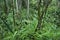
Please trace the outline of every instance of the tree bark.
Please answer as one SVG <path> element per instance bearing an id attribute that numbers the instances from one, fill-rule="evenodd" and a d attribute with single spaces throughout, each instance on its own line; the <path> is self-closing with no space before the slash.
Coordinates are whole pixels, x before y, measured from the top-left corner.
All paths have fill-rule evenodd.
<path id="1" fill-rule="evenodd" d="M 18 7 L 18 2 L 17 4 L 18 0 L 16 0 L 16 12 L 18 13 L 19 12 Z"/>
<path id="2" fill-rule="evenodd" d="M 40 12 L 41 0 L 40 0 L 38 6 L 38 24 L 36 30 L 36 31 L 41 29 L 42 27 L 42 20 L 44 15 L 46 14 L 48 6 L 49 6 L 52 1 L 53 0 L 43 0 L 43 5 L 42 12 Z"/>
<path id="3" fill-rule="evenodd" d="M 41 0 L 39 0 L 38 3 L 38 23 L 37 27 L 35 31 L 39 30 L 41 26 L 41 19 L 40 21 L 41 12 L 40 12 Z"/>
<path id="4" fill-rule="evenodd" d="M 27 20 L 29 17 L 29 0 L 27 0 Z"/>
<path id="5" fill-rule="evenodd" d="M 13 15 L 13 27 L 15 27 L 15 9 L 14 0 L 12 0 L 12 5 L 13 3 L 12 7 Z M 14 30 L 15 30 L 15 29 L 14 28 Z"/>

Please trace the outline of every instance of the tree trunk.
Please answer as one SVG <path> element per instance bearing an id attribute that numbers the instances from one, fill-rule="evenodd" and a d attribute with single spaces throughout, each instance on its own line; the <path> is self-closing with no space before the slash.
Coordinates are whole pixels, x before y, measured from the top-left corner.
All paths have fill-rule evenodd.
<path id="1" fill-rule="evenodd" d="M 27 20 L 29 17 L 29 0 L 27 0 Z"/>
<path id="2" fill-rule="evenodd" d="M 41 19 L 40 21 L 41 12 L 40 12 L 41 0 L 39 0 L 38 3 L 38 23 L 37 27 L 35 31 L 39 30 L 41 26 Z"/>
<path id="3" fill-rule="evenodd" d="M 16 0 L 16 12 L 18 13 L 19 12 L 18 7 L 18 2 L 17 4 L 18 0 Z"/>
<path id="4" fill-rule="evenodd" d="M 5 15 L 2 17 L 0 16 L 1 19 L 3 23 L 8 29 L 9 31 L 13 33 L 12 29 L 10 27 L 8 23 L 7 25 L 7 23 L 8 11 L 7 0 L 4 0 L 4 11 Z"/>
<path id="5" fill-rule="evenodd" d="M 41 29 L 42 25 L 42 20 L 44 15 L 46 14 L 48 6 L 49 6 L 52 1 L 53 0 L 50 0 L 46 1 L 48 0 L 43 0 L 43 5 L 42 12 L 40 12 L 41 0 L 40 1 L 38 5 L 38 23 L 36 31 Z M 40 15 L 40 13 L 41 13 L 41 14 Z"/>
<path id="6" fill-rule="evenodd" d="M 15 9 L 14 0 L 12 0 L 12 5 L 13 3 L 12 7 L 13 15 L 13 27 L 15 27 Z M 14 30 L 15 30 L 15 29 L 14 28 Z"/>

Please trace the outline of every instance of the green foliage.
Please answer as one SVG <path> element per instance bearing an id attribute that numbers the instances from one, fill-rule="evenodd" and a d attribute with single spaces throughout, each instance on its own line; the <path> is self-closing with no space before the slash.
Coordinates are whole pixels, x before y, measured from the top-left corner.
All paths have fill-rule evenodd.
<path id="1" fill-rule="evenodd" d="M 30 17 L 28 19 L 26 18 L 27 17 L 27 11 L 26 11 L 27 9 L 22 6 L 21 10 L 20 9 L 18 13 L 16 13 L 15 11 L 16 11 L 16 7 L 15 7 L 14 12 L 15 12 L 14 18 L 15 17 L 15 27 L 14 24 L 13 24 L 14 20 L 13 20 L 13 12 L 12 12 L 13 10 L 12 10 L 12 6 L 11 6 L 12 4 L 9 1 L 8 8 L 10 9 L 8 10 L 8 15 L 6 15 L 6 13 L 4 13 L 4 8 L 6 8 L 4 7 L 4 3 L 3 0 L 0 0 L 0 40 L 60 40 L 60 10 L 56 4 L 57 3 L 56 0 L 53 0 L 52 3 L 50 4 L 46 13 L 44 16 L 43 20 L 42 20 L 43 22 L 42 22 L 42 28 L 36 32 L 35 31 L 36 28 L 37 28 L 37 24 L 38 24 L 38 15 L 37 14 L 38 14 L 37 5 L 38 3 L 37 0 L 30 0 L 30 9 L 29 10 L 30 10 L 30 12 L 28 16 Z M 5 23 L 7 23 L 8 24 L 8 27 L 7 28 Z M 4 21 L 7 21 L 4 23 Z M 12 30 L 9 30 L 9 28 Z M 5 19 L 3 19 L 4 17 Z M 3 21 L 3 20 L 5 20 Z M 8 28 L 8 27 L 10 27 Z M 13 31 L 11 32 L 11 31 Z M 10 0 L 9 0 L 10 1 Z M 12 0 L 11 1 L 12 1 Z M 23 2 L 22 2 L 23 3 Z M 6 18 L 5 18 L 6 17 Z M 2 18 L 2 19 L 1 18 Z M 2 19 L 3 19 L 3 20 Z M 13 32 L 13 33 L 12 33 Z"/>

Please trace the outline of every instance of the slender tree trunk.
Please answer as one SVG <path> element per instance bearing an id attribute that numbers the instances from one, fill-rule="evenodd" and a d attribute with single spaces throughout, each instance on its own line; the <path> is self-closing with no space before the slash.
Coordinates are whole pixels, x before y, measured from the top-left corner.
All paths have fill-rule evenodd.
<path id="1" fill-rule="evenodd" d="M 15 27 L 15 9 L 14 0 L 12 0 L 12 5 L 13 3 L 12 7 L 13 15 L 13 27 Z M 15 30 L 15 29 L 14 28 L 14 30 Z"/>
<path id="2" fill-rule="evenodd" d="M 18 0 L 16 0 L 16 12 L 18 13 L 19 12 L 18 7 L 18 2 L 17 4 Z"/>
<path id="3" fill-rule="evenodd" d="M 3 23 L 8 29 L 9 31 L 13 33 L 12 29 L 10 27 L 8 23 L 7 25 L 7 23 L 8 11 L 7 0 L 4 0 L 4 11 L 5 15 L 2 17 L 0 16 L 1 19 Z"/>
<path id="4" fill-rule="evenodd" d="M 27 7 L 27 15 L 26 16 L 28 20 L 29 18 L 29 0 L 24 0 L 25 4 Z"/>
<path id="5" fill-rule="evenodd" d="M 4 5 L 5 3 L 4 8 L 4 12 L 6 15 L 7 17 L 8 13 L 8 9 L 7 4 L 7 0 L 4 0 Z"/>
<path id="6" fill-rule="evenodd" d="M 39 0 L 38 3 L 38 23 L 37 27 L 35 31 L 39 30 L 41 26 L 41 22 L 40 18 L 41 12 L 40 12 L 41 0 Z"/>
<path id="7" fill-rule="evenodd" d="M 40 1 L 38 5 L 38 23 L 36 31 L 41 29 L 42 25 L 42 20 L 44 15 L 46 14 L 48 6 L 49 6 L 52 1 L 53 0 L 43 0 L 43 6 L 45 7 L 42 8 L 42 12 L 40 12 L 41 0 Z M 46 3 L 46 1 L 47 1 L 47 2 Z M 40 6 L 39 7 L 39 5 L 40 5 Z M 41 14 L 40 15 L 40 13 L 41 13 Z"/>
<path id="8" fill-rule="evenodd" d="M 27 0 L 27 20 L 29 17 L 29 0 Z"/>
<path id="9" fill-rule="evenodd" d="M 22 6 L 22 0 L 18 0 L 18 9 L 21 10 Z M 25 0 L 25 1 L 26 1 L 27 0 Z"/>

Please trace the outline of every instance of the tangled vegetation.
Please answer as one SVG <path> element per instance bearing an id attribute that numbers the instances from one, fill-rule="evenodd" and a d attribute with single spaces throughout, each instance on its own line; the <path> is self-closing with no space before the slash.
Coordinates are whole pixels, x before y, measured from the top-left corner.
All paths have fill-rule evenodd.
<path id="1" fill-rule="evenodd" d="M 0 0 L 0 40 L 60 40 L 60 0 Z"/>

